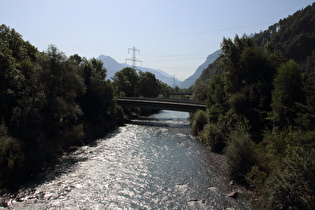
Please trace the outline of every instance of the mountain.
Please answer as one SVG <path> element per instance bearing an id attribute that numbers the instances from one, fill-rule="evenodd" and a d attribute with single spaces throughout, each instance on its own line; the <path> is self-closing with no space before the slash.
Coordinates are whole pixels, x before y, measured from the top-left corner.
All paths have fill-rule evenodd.
<path id="1" fill-rule="evenodd" d="M 103 62 L 105 69 L 106 67 L 107 73 L 107 79 L 111 79 L 115 74 L 116 72 L 121 70 L 126 67 L 133 67 L 129 65 L 122 63 L 118 63 L 116 60 L 109 56 L 101 55 L 97 58 L 97 59 Z M 174 77 L 161 70 L 148 68 L 142 67 L 137 67 L 137 71 L 138 70 L 145 72 L 149 72 L 153 73 L 156 77 L 158 79 L 170 86 L 173 87 L 174 85 Z M 175 82 L 178 86 L 183 82 L 175 78 Z"/>
<path id="2" fill-rule="evenodd" d="M 96 59 L 102 61 L 105 68 L 106 68 L 107 72 L 107 79 L 111 79 L 117 71 L 118 71 L 128 66 L 126 65 L 124 65 L 117 62 L 116 60 L 109 56 L 101 55 Z"/>
<path id="3" fill-rule="evenodd" d="M 222 52 L 222 50 L 218 50 L 208 56 L 205 62 L 198 67 L 193 75 L 188 78 L 182 82 L 179 86 L 180 88 L 184 88 L 186 89 L 193 85 L 200 76 L 205 68 L 207 68 L 209 64 L 213 63 L 220 55 Z"/>

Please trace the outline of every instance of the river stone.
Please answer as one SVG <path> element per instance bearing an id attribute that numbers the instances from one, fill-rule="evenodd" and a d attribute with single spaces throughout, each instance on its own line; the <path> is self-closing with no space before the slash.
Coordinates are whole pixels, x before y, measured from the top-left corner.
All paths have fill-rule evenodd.
<path id="1" fill-rule="evenodd" d="M 231 197 L 235 198 L 238 194 L 238 192 L 236 191 L 234 191 L 230 193 L 227 195 L 227 197 Z"/>
<path id="2" fill-rule="evenodd" d="M 208 187 L 207 189 L 211 191 L 217 192 L 218 190 L 218 188 L 216 187 Z"/>

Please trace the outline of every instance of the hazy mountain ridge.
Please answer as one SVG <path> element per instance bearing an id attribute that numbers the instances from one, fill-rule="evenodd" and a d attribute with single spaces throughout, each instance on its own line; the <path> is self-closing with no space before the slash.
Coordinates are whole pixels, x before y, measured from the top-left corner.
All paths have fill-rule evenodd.
<path id="1" fill-rule="evenodd" d="M 109 56 L 104 55 L 100 55 L 97 59 L 103 62 L 105 69 L 106 67 L 107 73 L 107 79 L 111 79 L 115 74 L 116 72 L 121 70 L 126 67 L 133 67 L 130 65 L 122 63 L 118 63 L 116 60 Z M 136 67 L 137 70 L 140 70 L 144 72 L 149 72 L 153 73 L 156 77 L 158 79 L 170 86 L 173 87 L 174 83 L 174 77 L 161 70 L 143 67 Z M 175 84 L 178 86 L 183 82 L 175 78 Z"/>
<path id="2" fill-rule="evenodd" d="M 189 77 L 185 80 L 179 85 L 177 85 L 181 88 L 185 88 L 186 89 L 193 85 L 200 76 L 202 74 L 203 70 L 207 68 L 209 64 L 213 63 L 220 55 L 222 52 L 222 50 L 220 49 L 209 55 L 208 56 L 206 59 L 206 61 L 198 67 L 193 75 Z"/>
<path id="3" fill-rule="evenodd" d="M 211 64 L 219 57 L 222 52 L 222 50 L 218 50 L 213 53 L 207 56 L 205 62 L 200 65 L 196 70 L 193 75 L 192 75 L 183 81 L 181 81 L 175 78 L 175 85 L 179 87 L 179 88 L 186 89 L 193 85 L 197 80 L 200 76 L 202 74 L 203 70 L 207 68 L 209 64 Z M 133 66 L 123 63 L 119 63 L 113 58 L 109 56 L 104 55 L 100 55 L 97 59 L 102 61 L 104 64 L 104 66 L 107 70 L 107 79 L 110 79 L 114 76 L 116 72 L 121 70 L 126 67 L 131 67 Z M 156 77 L 158 79 L 170 86 L 173 87 L 174 85 L 174 77 L 163 71 L 162 70 L 143 67 L 137 67 L 137 69 L 142 71 L 145 72 L 149 72 L 153 73 Z"/>

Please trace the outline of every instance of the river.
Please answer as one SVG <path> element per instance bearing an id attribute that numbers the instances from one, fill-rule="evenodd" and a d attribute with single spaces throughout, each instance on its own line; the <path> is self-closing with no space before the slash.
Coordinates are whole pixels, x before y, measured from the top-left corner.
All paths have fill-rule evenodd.
<path id="1" fill-rule="evenodd" d="M 237 198 L 231 198 L 226 195 L 237 188 L 229 185 L 229 180 L 214 164 L 209 151 L 195 138 L 190 135 L 189 114 L 184 112 L 165 111 L 148 117 L 143 117 L 117 129 L 103 138 L 90 145 L 83 146 L 71 152 L 66 153 L 57 161 L 56 165 L 50 167 L 36 180 L 26 186 L 8 202 L 8 208 L 15 209 L 252 209 L 247 198 L 240 192 Z"/>

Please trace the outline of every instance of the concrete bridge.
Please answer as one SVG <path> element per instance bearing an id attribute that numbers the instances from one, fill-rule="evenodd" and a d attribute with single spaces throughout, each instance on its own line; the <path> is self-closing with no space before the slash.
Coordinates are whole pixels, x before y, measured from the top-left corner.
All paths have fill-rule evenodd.
<path id="1" fill-rule="evenodd" d="M 154 109 L 161 110 L 170 110 L 179 111 L 190 112 L 194 112 L 199 109 L 204 110 L 206 109 L 206 104 L 202 102 L 198 102 L 190 100 L 174 99 L 169 99 L 151 98 L 147 98 L 125 97 L 119 97 L 117 100 L 118 104 L 119 104 L 124 107 L 137 107 Z"/>

